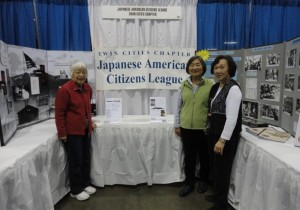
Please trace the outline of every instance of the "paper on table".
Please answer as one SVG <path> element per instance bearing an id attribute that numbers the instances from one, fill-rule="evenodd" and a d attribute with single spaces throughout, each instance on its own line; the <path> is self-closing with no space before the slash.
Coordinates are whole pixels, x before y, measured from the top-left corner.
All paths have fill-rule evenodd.
<path id="1" fill-rule="evenodd" d="M 150 97 L 150 117 L 151 121 L 164 121 L 166 116 L 166 98 L 164 97 Z"/>
<path id="2" fill-rule="evenodd" d="M 113 122 L 120 122 L 122 119 L 122 98 L 106 98 L 106 107 L 105 111 L 106 115 L 106 121 Z"/>
<path id="3" fill-rule="evenodd" d="M 289 139 L 290 135 L 290 134 L 284 131 L 280 131 L 275 129 L 276 128 L 270 127 L 264 127 L 260 128 L 246 128 L 246 131 L 256 136 L 261 139 L 274 141 L 281 142 L 285 142 Z"/>

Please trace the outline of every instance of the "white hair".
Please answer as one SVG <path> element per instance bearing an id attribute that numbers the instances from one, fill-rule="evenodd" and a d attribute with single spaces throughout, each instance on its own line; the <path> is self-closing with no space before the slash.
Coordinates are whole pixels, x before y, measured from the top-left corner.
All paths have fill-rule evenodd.
<path id="1" fill-rule="evenodd" d="M 87 74 L 87 67 L 85 63 L 81 61 L 79 61 L 71 65 L 70 74 L 72 76 L 74 71 L 77 70 L 82 70 L 86 72 Z"/>

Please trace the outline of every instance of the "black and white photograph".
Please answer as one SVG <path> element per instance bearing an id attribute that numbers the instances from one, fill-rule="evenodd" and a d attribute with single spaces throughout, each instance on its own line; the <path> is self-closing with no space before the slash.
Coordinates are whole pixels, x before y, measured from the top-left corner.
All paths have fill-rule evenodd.
<path id="1" fill-rule="evenodd" d="M 286 62 L 286 66 L 287 68 L 291 68 L 295 67 L 296 57 L 297 49 L 291 49 L 293 50 L 289 50 L 287 53 Z"/>
<path id="2" fill-rule="evenodd" d="M 261 83 L 260 88 L 260 99 L 262 99 L 266 100 L 275 101 L 279 102 L 280 98 L 280 84 L 273 84 Z"/>
<path id="3" fill-rule="evenodd" d="M 299 53 L 298 65 L 300 68 L 300 53 Z"/>
<path id="4" fill-rule="evenodd" d="M 242 106 L 242 113 L 243 117 L 246 117 L 256 119 L 258 118 L 258 103 L 256 102 L 247 101 L 243 101 Z"/>
<path id="5" fill-rule="evenodd" d="M 292 97 L 284 96 L 283 108 L 283 112 L 289 115 L 290 116 L 294 115 L 293 114 L 293 99 Z"/>
<path id="6" fill-rule="evenodd" d="M 280 64 L 280 54 L 278 53 L 270 53 L 272 54 L 267 54 L 266 57 L 266 66 L 268 67 L 279 66 Z"/>
<path id="7" fill-rule="evenodd" d="M 284 89 L 287 91 L 294 91 L 295 81 L 295 75 L 293 74 L 286 74 L 284 78 Z"/>
<path id="8" fill-rule="evenodd" d="M 270 120 L 278 121 L 279 119 L 279 106 L 264 104 L 260 104 L 260 117 L 263 118 Z"/>
<path id="9" fill-rule="evenodd" d="M 300 76 L 298 76 L 298 81 L 297 85 L 298 83 L 297 90 L 300 91 Z"/>
<path id="10" fill-rule="evenodd" d="M 258 103 L 254 102 L 251 102 L 250 105 L 250 112 L 249 117 L 256 119 L 258 118 Z"/>
<path id="11" fill-rule="evenodd" d="M 249 117 L 250 111 L 250 101 L 243 101 L 242 104 L 242 116 L 245 117 Z"/>
<path id="12" fill-rule="evenodd" d="M 279 74 L 278 69 L 266 69 L 265 72 L 265 81 L 272 82 L 277 82 L 278 80 L 278 76 Z"/>
<path id="13" fill-rule="evenodd" d="M 300 100 L 298 97 L 296 100 L 296 112 L 299 113 L 300 113 Z"/>
<path id="14" fill-rule="evenodd" d="M 262 57 L 262 55 L 254 55 L 252 56 L 246 56 L 245 59 L 245 71 L 261 71 Z"/>
<path id="15" fill-rule="evenodd" d="M 17 113 L 18 119 L 18 127 L 22 127 L 28 123 L 37 122 L 48 118 L 48 113 L 49 106 L 40 104 L 40 106 L 37 106 L 37 97 L 48 95 L 49 89 L 46 64 L 47 58 L 46 59 L 47 54 L 45 50 L 40 50 L 17 46 L 13 46 L 9 45 L 8 48 L 9 61 L 11 65 L 10 81 L 12 86 L 12 96 L 14 103 L 14 108 Z M 44 100 L 50 100 L 48 98 Z"/>

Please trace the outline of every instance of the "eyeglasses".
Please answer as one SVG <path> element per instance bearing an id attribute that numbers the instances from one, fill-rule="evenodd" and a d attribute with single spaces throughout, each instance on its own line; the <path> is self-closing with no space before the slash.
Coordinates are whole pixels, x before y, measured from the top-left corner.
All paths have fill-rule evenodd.
<path id="1" fill-rule="evenodd" d="M 73 71 L 73 74 L 79 75 L 80 74 L 86 75 L 88 73 L 84 70 L 77 70 Z"/>

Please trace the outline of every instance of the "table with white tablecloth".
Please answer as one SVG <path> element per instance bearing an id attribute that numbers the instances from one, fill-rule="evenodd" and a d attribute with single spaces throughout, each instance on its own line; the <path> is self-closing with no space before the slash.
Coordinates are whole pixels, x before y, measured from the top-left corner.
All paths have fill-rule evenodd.
<path id="1" fill-rule="evenodd" d="M 163 184 L 183 181 L 184 177 L 182 167 L 182 146 L 180 138 L 174 132 L 173 116 L 166 116 L 165 122 L 156 122 L 150 121 L 150 116 L 146 115 L 142 116 L 123 116 L 122 122 L 106 122 L 104 117 L 99 116 L 94 118 L 97 126 L 92 136 L 92 164 L 91 175 L 92 183 L 97 186 L 112 185 L 116 184 L 133 185 L 144 183 L 149 185 L 156 184 Z"/>
<path id="2" fill-rule="evenodd" d="M 97 127 L 92 134 L 92 162 L 91 173 L 92 183 L 97 186 L 114 185 L 114 184 L 135 185 L 142 183 L 153 184 L 164 184 L 184 181 L 182 154 L 182 144 L 180 138 L 175 135 L 173 125 L 173 116 L 167 116 L 165 122 L 151 122 L 149 116 L 124 116 L 122 122 L 116 123 L 106 122 L 103 116 L 94 117 Z M 10 210 L 19 209 L 25 210 L 38 209 L 53 209 L 54 204 L 69 191 L 67 176 L 65 152 L 61 143 L 57 138 L 54 119 L 18 130 L 6 147 L 0 147 L 0 209 Z M 229 200 L 238 210 L 300 210 L 300 148 L 294 146 L 294 141 L 292 137 L 285 143 L 276 142 L 259 139 L 248 133 L 243 129 L 242 134 L 234 164 L 231 179 L 231 186 L 229 194 Z"/>
<path id="3" fill-rule="evenodd" d="M 0 147 L 0 210 L 49 210 L 54 209 L 54 204 L 67 194 L 69 191 L 67 176 L 65 152 L 61 143 L 57 138 L 54 120 L 52 119 L 41 123 L 18 130 L 17 131 L 10 142 L 4 147 Z"/>
<path id="4" fill-rule="evenodd" d="M 149 116 L 125 116 L 121 123 L 113 123 L 105 122 L 105 117 L 96 117 L 95 120 L 98 126 L 93 134 L 92 147 L 92 170 L 91 175 L 93 184 L 97 186 L 112 185 L 116 184 L 135 185 L 140 183 L 155 184 L 162 184 L 182 181 L 184 180 L 182 160 L 182 145 L 180 139 L 175 135 L 173 125 L 173 116 L 168 116 L 167 122 L 151 122 Z M 295 147 L 292 137 L 285 143 L 270 141 L 259 139 L 248 133 L 243 129 L 240 142 L 234 164 L 231 179 L 231 186 L 229 194 L 229 202 L 239 210 L 300 210 L 300 148 Z"/>
<path id="5" fill-rule="evenodd" d="M 231 187 L 229 195 L 230 202 L 239 210 L 300 210 L 300 148 L 294 146 L 294 140 L 292 137 L 285 143 L 263 140 L 256 137 L 245 131 L 244 127 L 235 160 L 232 173 Z"/>

